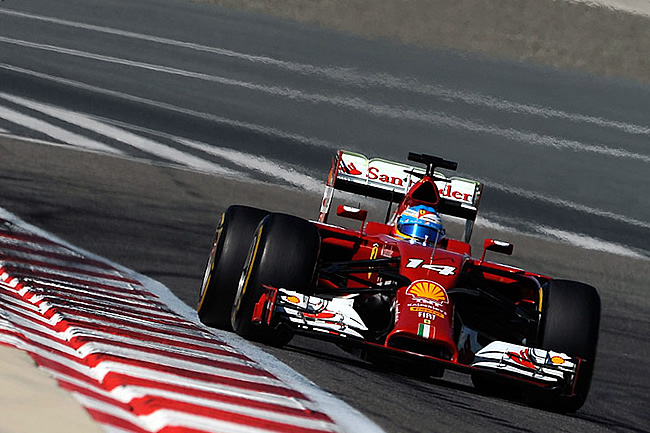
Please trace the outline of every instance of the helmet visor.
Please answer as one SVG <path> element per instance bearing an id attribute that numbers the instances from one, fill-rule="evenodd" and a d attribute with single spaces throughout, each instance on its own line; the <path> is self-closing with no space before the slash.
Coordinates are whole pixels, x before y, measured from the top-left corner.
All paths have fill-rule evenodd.
<path id="1" fill-rule="evenodd" d="M 397 228 L 400 235 L 416 239 L 422 241 L 436 242 L 442 237 L 439 230 L 429 226 L 418 224 L 408 223 L 406 224 L 399 224 Z"/>

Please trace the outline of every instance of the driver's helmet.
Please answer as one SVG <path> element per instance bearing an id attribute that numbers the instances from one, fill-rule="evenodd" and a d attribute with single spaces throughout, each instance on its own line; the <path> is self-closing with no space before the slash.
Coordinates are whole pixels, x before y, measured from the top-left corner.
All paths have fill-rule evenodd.
<path id="1" fill-rule="evenodd" d="M 424 205 L 418 205 L 405 209 L 398 218 L 395 227 L 395 234 L 400 237 L 413 241 L 434 244 L 444 238 L 445 232 L 440 216 L 433 207 Z"/>

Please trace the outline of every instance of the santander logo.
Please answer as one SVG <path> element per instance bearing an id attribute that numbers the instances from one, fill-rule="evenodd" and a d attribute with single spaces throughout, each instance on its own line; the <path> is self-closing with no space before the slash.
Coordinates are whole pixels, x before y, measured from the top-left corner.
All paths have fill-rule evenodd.
<path id="1" fill-rule="evenodd" d="M 351 162 L 347 164 L 343 161 L 342 160 L 339 166 L 339 171 L 353 176 L 359 176 L 363 174 L 363 172 L 362 172 L 355 167 L 354 163 Z"/>
<path id="2" fill-rule="evenodd" d="M 346 162 L 342 160 L 339 166 L 339 172 L 351 176 L 362 178 L 366 178 L 372 181 L 375 181 L 390 187 L 410 188 L 419 180 L 399 173 L 404 169 L 400 167 L 392 172 L 386 171 L 382 171 L 380 167 L 371 165 L 367 169 L 365 173 L 356 167 L 354 162 Z M 440 197 L 446 198 L 470 204 L 473 204 L 474 189 L 469 190 L 463 187 L 464 191 L 453 188 L 455 182 L 443 182 L 437 181 L 436 183 Z M 389 166 L 386 168 L 395 168 Z"/>

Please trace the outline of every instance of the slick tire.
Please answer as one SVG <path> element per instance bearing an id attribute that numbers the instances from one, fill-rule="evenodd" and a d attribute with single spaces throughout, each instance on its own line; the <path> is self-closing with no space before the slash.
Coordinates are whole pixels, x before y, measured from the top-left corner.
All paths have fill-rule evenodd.
<path id="1" fill-rule="evenodd" d="M 263 284 L 278 288 L 282 288 L 307 293 L 311 290 L 314 283 L 320 245 L 320 235 L 315 225 L 303 219 L 285 214 L 273 213 L 264 218 L 257 230 L 242 273 L 235 302 L 232 311 L 232 326 L 236 333 L 247 339 L 279 347 L 288 343 L 294 334 L 287 325 L 272 322 L 271 326 L 251 321 L 255 306 L 264 292 Z"/>
<path id="2" fill-rule="evenodd" d="M 222 215 L 215 233 L 201 288 L 200 299 L 197 308 L 198 316 L 203 323 L 209 326 L 225 330 L 232 331 L 231 320 L 231 312 L 237 291 L 239 279 L 247 257 L 249 248 L 256 229 L 260 222 L 269 212 L 260 209 L 244 206 L 232 205 Z"/>
<path id="3" fill-rule="evenodd" d="M 535 393 L 530 396 L 533 404 L 546 409 L 559 412 L 575 412 L 584 404 L 590 387 L 595 364 L 599 330 L 601 305 L 600 298 L 595 288 L 582 283 L 564 280 L 551 280 L 542 287 L 541 316 L 538 340 L 540 348 L 564 353 L 570 356 L 575 356 L 585 359 L 579 368 L 577 381 L 575 385 L 575 396 L 559 396 L 551 392 L 541 393 Z"/>

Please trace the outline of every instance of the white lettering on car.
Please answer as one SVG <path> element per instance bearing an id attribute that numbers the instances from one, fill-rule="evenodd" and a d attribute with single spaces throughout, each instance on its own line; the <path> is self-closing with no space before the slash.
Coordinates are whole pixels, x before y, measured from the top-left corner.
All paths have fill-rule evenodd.
<path id="1" fill-rule="evenodd" d="M 427 264 L 423 264 L 424 260 L 415 258 L 410 258 L 408 262 L 405 267 L 411 269 L 415 269 L 419 267 L 432 271 L 436 272 L 441 275 L 446 276 L 455 275 L 456 267 L 443 265 Z"/>

